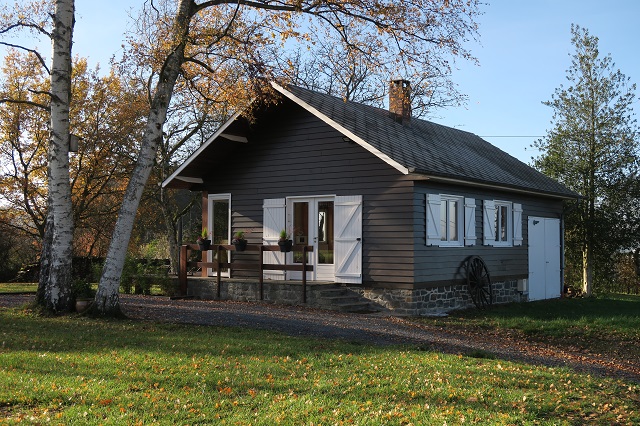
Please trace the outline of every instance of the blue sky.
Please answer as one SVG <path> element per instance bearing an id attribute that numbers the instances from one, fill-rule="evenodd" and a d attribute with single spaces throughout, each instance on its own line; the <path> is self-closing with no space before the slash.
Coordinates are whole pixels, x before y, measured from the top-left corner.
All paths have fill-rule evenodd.
<path id="1" fill-rule="evenodd" d="M 552 110 L 541 103 L 550 99 L 555 89 L 566 82 L 566 74 L 573 51 L 570 41 L 570 27 L 572 22 L 588 29 L 591 34 L 599 37 L 601 54 L 611 54 L 617 67 L 635 82 L 640 82 L 640 58 L 638 46 L 640 39 L 640 26 L 637 22 L 640 12 L 640 0 L 485 0 L 484 15 L 480 17 L 480 43 L 470 43 L 469 47 L 480 62 L 478 66 L 460 62 L 453 76 L 461 92 L 469 95 L 467 106 L 436 111 L 431 119 L 436 122 L 475 133 L 514 156 L 526 162 L 538 153 L 529 148 L 533 141 L 544 135 L 551 126 Z M 109 57 L 120 54 L 124 32 L 129 24 L 128 11 L 144 3 L 121 0 L 101 1 L 91 0 L 76 0 L 77 18 L 74 37 L 74 53 L 89 58 L 90 65 L 99 62 L 107 69 Z"/>

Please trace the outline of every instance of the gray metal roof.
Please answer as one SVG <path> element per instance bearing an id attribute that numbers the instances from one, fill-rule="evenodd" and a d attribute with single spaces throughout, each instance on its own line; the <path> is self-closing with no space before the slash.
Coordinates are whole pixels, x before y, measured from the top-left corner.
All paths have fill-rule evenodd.
<path id="1" fill-rule="evenodd" d="M 575 199 L 579 195 L 553 179 L 541 173 L 474 134 L 413 117 L 409 123 L 403 124 L 396 121 L 386 110 L 352 102 L 346 102 L 339 98 L 295 86 L 282 87 L 274 85 L 277 90 L 300 104 L 306 104 L 308 110 L 315 110 L 323 116 L 371 146 L 413 172 L 445 180 L 461 181 L 473 184 L 491 185 Z"/>

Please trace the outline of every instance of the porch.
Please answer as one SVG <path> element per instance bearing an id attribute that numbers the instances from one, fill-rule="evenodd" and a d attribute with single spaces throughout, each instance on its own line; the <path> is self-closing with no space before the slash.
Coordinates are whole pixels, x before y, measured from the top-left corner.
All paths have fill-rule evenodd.
<path id="1" fill-rule="evenodd" d="M 266 263 L 263 254 L 270 252 L 280 252 L 280 246 L 256 245 L 246 245 L 245 252 L 260 252 L 259 261 L 255 262 L 239 261 L 225 262 L 222 253 L 226 251 L 238 251 L 234 245 L 215 245 L 204 251 L 196 244 L 187 244 L 180 247 L 180 266 L 178 276 L 180 295 L 202 299 L 247 301 L 261 301 L 294 305 L 303 304 L 319 308 L 350 312 L 377 312 L 385 308 L 363 297 L 357 292 L 344 285 L 330 281 L 308 281 L 305 273 L 301 274 L 301 280 L 288 280 L 264 279 L 264 271 L 301 271 L 313 272 L 314 266 L 307 263 L 307 253 L 313 252 L 313 246 L 293 245 L 292 251 L 302 252 L 302 262 L 293 264 L 279 263 Z M 217 252 L 213 262 L 197 261 L 188 261 L 190 251 Z M 258 278 L 232 278 L 223 276 L 222 271 L 231 271 L 231 277 L 236 270 L 258 271 Z M 200 268 L 200 276 L 188 275 L 189 268 Z M 216 276 L 208 276 L 207 271 L 210 267 Z"/>

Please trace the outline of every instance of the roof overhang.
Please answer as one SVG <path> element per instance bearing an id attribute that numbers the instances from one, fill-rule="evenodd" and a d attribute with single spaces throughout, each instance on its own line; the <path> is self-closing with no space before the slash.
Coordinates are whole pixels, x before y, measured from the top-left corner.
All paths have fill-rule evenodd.
<path id="1" fill-rule="evenodd" d="M 494 184 L 494 183 L 483 182 L 446 177 L 416 172 L 412 170 L 409 174 L 409 177 L 416 181 L 427 181 L 452 184 L 461 185 L 494 190 L 537 196 L 562 200 L 571 200 L 584 198 L 578 194 L 563 194 L 550 192 L 538 191 L 531 189 Z"/>
<path id="2" fill-rule="evenodd" d="M 242 114 L 245 110 L 241 110 L 235 114 L 228 120 L 210 137 L 175 171 L 166 179 L 162 183 L 162 187 L 164 188 L 170 185 L 174 181 L 178 181 L 194 184 L 199 184 L 203 183 L 202 176 L 187 176 L 182 174 L 188 166 L 208 148 L 217 138 L 221 137 L 231 141 L 244 143 L 248 142 L 246 136 L 242 135 L 236 135 L 232 133 L 224 133 Z"/>

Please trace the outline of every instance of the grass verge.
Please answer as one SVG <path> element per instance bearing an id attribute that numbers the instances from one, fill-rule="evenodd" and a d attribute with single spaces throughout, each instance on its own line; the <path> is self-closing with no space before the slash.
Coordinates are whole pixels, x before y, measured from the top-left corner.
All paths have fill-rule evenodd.
<path id="1" fill-rule="evenodd" d="M 474 309 L 452 312 L 448 317 L 435 319 L 420 319 L 419 321 L 434 324 L 468 329 L 474 327 L 489 329 L 508 329 L 521 331 L 529 340 L 551 342 L 562 345 L 569 344 L 593 352 L 609 353 L 617 351 L 640 361 L 640 296 L 622 295 L 608 295 L 599 297 L 549 300 L 517 304 L 497 305 L 482 311 Z"/>
<path id="2" fill-rule="evenodd" d="M 0 283 L 0 293 L 34 293 L 37 291 L 38 283 Z"/>
<path id="3" fill-rule="evenodd" d="M 26 311 L 5 309 L 0 311 L 1 334 L 0 361 L 0 423 L 104 424 L 293 424 L 486 424 L 640 424 L 640 388 L 634 384 L 577 374 L 564 369 L 538 367 L 499 360 L 449 355 L 406 347 L 374 347 L 337 341 L 296 338 L 263 331 L 216 327 L 185 326 L 124 321 L 102 321 L 73 316 L 50 318 L 37 317 Z"/>

